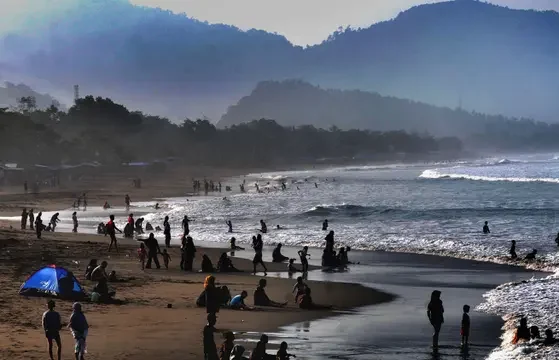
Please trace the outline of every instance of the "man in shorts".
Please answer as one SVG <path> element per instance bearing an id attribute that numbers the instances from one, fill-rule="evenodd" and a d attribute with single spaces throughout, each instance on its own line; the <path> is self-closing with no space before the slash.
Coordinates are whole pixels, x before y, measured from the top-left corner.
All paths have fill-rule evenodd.
<path id="1" fill-rule="evenodd" d="M 61 322 L 61 318 L 58 312 L 54 311 L 55 305 L 55 300 L 49 300 L 47 304 L 48 310 L 43 313 L 42 319 L 42 323 L 45 334 L 48 341 L 48 347 L 50 359 L 54 360 L 53 353 L 53 341 L 55 341 L 57 346 L 57 359 L 61 360 L 61 344 L 60 331 L 62 326 Z"/>

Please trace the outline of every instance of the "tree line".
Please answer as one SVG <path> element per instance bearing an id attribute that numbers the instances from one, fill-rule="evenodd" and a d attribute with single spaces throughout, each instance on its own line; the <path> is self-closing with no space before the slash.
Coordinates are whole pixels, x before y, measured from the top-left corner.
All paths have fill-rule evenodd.
<path id="1" fill-rule="evenodd" d="M 327 130 L 308 125 L 285 127 L 272 120 L 262 119 L 220 129 L 206 119 L 186 120 L 178 124 L 161 117 L 130 110 L 108 98 L 88 96 L 77 100 L 66 112 L 53 105 L 46 109 L 38 109 L 32 99 L 20 98 L 17 108 L 0 110 L 0 161 L 9 162 L 55 164 L 97 161 L 103 164 L 119 164 L 126 162 L 161 160 L 173 158 L 186 164 L 215 166 L 248 167 L 310 163 L 322 160 L 342 161 L 360 158 L 391 159 L 397 154 L 412 154 L 423 157 L 435 152 L 456 154 L 463 150 L 461 141 L 454 137 L 436 138 L 428 135 L 394 131 L 344 130 L 334 127 Z"/>

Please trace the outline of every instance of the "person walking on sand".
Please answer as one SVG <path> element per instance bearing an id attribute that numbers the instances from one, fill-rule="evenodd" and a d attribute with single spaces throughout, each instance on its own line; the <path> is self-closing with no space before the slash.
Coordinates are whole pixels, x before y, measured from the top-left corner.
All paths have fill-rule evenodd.
<path id="1" fill-rule="evenodd" d="M 21 216 L 21 230 L 26 230 L 28 217 L 28 213 L 26 208 L 23 208 Z"/>
<path id="2" fill-rule="evenodd" d="M 28 213 L 29 222 L 29 226 L 30 230 L 34 230 L 34 222 L 35 218 L 34 216 L 33 209 L 30 209 Z"/>
<path id="3" fill-rule="evenodd" d="M 171 234 L 171 229 L 168 216 L 165 216 L 163 226 L 164 229 L 165 243 L 166 248 L 170 248 Z"/>
<path id="4" fill-rule="evenodd" d="M 52 228 L 52 232 L 54 232 L 58 222 L 60 221 L 59 218 L 59 213 L 57 212 L 51 217 L 50 221 L 49 225 L 50 224 Z"/>
<path id="5" fill-rule="evenodd" d="M 440 298 L 441 292 L 437 290 L 434 290 L 431 295 L 431 299 L 428 305 L 427 311 L 427 315 L 430 322 L 434 329 L 433 340 L 432 344 L 434 351 L 438 350 L 439 332 L 440 334 L 441 327 L 444 322 L 444 309 L 442 301 Z"/>
<path id="6" fill-rule="evenodd" d="M 77 302 L 73 304 L 73 310 L 68 326 L 70 329 L 75 340 L 75 360 L 83 360 L 86 358 L 84 356 L 86 352 L 86 339 L 88 334 L 88 330 L 89 326 L 86 318 L 82 311 L 82 305 Z"/>
<path id="7" fill-rule="evenodd" d="M 258 264 L 261 264 L 264 269 L 264 276 L 268 275 L 267 274 L 267 269 L 262 257 L 263 246 L 263 242 L 262 237 L 259 233 L 256 237 L 256 241 L 253 242 L 253 246 L 255 253 L 255 255 L 253 259 L 253 273 L 256 274 L 256 268 Z"/>
<path id="8" fill-rule="evenodd" d="M 120 234 L 121 233 L 123 232 L 115 226 L 114 219 L 115 219 L 114 215 L 110 215 L 110 219 L 105 226 L 106 235 L 108 234 L 110 238 L 110 243 L 108 248 L 108 252 L 110 252 L 112 248 L 113 244 L 114 244 L 117 254 L 118 252 L 118 248 L 116 236 L 116 232 L 117 230 Z"/>
<path id="9" fill-rule="evenodd" d="M 74 212 L 72 213 L 73 229 L 72 231 L 75 233 L 77 233 L 78 223 L 77 214 L 78 213 Z"/>
<path id="10" fill-rule="evenodd" d="M 204 360 L 219 360 L 217 352 L 217 349 L 214 338 L 214 334 L 216 331 L 215 327 L 216 321 L 216 317 L 215 313 L 208 313 L 207 318 L 207 324 L 203 330 L 203 338 L 204 356 Z"/>
<path id="11" fill-rule="evenodd" d="M 41 236 L 43 229 L 44 226 L 42 220 L 42 212 L 39 212 L 35 221 L 35 227 L 37 238 L 37 239 L 41 239 Z"/>
<path id="12" fill-rule="evenodd" d="M 157 254 L 161 253 L 160 248 L 158 242 L 153 233 L 150 233 L 148 238 L 149 239 L 145 240 L 145 245 L 148 249 L 148 258 L 147 263 L 145 267 L 147 269 L 151 269 L 152 259 L 155 264 L 157 269 L 161 269 L 160 268 L 159 260 Z"/>
<path id="13" fill-rule="evenodd" d="M 485 221 L 483 228 L 483 233 L 485 234 L 489 234 L 490 232 L 489 226 L 488 225 L 488 221 Z"/>
<path id="14" fill-rule="evenodd" d="M 140 246 L 137 251 L 138 253 L 138 257 L 141 265 L 141 269 L 144 270 L 145 268 L 145 263 L 147 255 L 147 252 L 145 248 L 145 244 L 143 242 L 139 244 L 141 245 Z"/>
<path id="15" fill-rule="evenodd" d="M 167 251 L 167 249 L 163 249 L 163 252 L 161 253 L 163 260 L 165 268 L 168 270 L 169 266 L 169 262 L 171 261 L 171 258 Z"/>
<path id="16" fill-rule="evenodd" d="M 468 305 L 464 305 L 463 308 L 463 315 L 461 323 L 461 344 L 463 347 L 467 347 L 469 343 L 470 325 L 470 318 L 468 314 L 470 310 L 470 306 Z"/>
<path id="17" fill-rule="evenodd" d="M 54 310 L 55 306 L 55 300 L 49 300 L 47 304 L 48 310 L 42 314 L 42 323 L 48 343 L 48 348 L 50 360 L 54 360 L 53 353 L 53 341 L 56 342 L 57 348 L 57 359 L 61 360 L 61 343 L 60 332 L 62 325 L 60 314 Z"/>

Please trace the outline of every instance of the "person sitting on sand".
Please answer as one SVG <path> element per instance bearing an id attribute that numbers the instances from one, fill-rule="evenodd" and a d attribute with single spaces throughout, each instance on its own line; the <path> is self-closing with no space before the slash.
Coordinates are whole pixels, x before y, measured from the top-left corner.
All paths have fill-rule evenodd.
<path id="1" fill-rule="evenodd" d="M 87 267 L 86 268 L 84 276 L 85 276 L 86 280 L 91 280 L 92 273 L 98 265 L 97 260 L 98 259 L 91 259 Z"/>
<path id="2" fill-rule="evenodd" d="M 220 292 L 220 305 L 223 306 L 228 306 L 232 298 L 231 295 L 230 291 L 228 287 L 224 285 L 219 288 Z"/>
<path id="3" fill-rule="evenodd" d="M 214 334 L 216 331 L 215 327 L 216 321 L 216 317 L 215 313 L 208 313 L 207 318 L 208 324 L 204 327 L 203 334 L 203 342 L 204 356 L 204 360 L 218 360 L 217 350 L 216 345 L 214 339 Z"/>
<path id="4" fill-rule="evenodd" d="M 280 347 L 276 355 L 276 360 L 288 360 L 292 357 L 296 358 L 296 356 L 288 353 L 287 352 L 288 345 L 287 342 L 283 341 L 280 345 Z"/>
<path id="5" fill-rule="evenodd" d="M 281 303 L 276 302 L 271 300 L 267 295 L 265 291 L 265 288 L 267 284 L 267 279 L 259 279 L 259 285 L 254 292 L 254 305 L 256 306 L 279 307 L 283 307 L 287 305 L 287 302 Z"/>
<path id="6" fill-rule="evenodd" d="M 150 224 L 152 223 L 147 222 L 146 225 L 145 229 L 147 230 L 145 231 L 154 231 L 154 229 L 152 225 Z"/>
<path id="7" fill-rule="evenodd" d="M 490 232 L 489 226 L 488 225 L 488 221 L 485 221 L 483 228 L 483 233 L 485 234 L 489 234 Z"/>
<path id="8" fill-rule="evenodd" d="M 304 283 L 303 278 L 304 277 L 299 276 L 296 283 L 293 288 L 292 293 L 296 294 L 295 295 L 295 302 L 298 303 L 299 297 L 305 294 L 308 287 L 306 283 Z"/>
<path id="9" fill-rule="evenodd" d="M 239 272 L 241 271 L 236 268 L 235 268 L 231 260 L 232 259 L 227 256 L 227 253 L 222 253 L 219 260 L 218 259 L 217 267 L 217 271 L 220 272 Z"/>
<path id="10" fill-rule="evenodd" d="M 242 356 L 244 355 L 245 349 L 243 346 L 239 345 L 235 345 L 232 350 L 231 353 L 230 358 L 227 360 L 247 360 L 247 358 Z"/>
<path id="11" fill-rule="evenodd" d="M 280 243 L 278 243 L 276 247 L 273 251 L 272 258 L 273 258 L 273 262 L 280 263 L 290 259 L 281 253 L 282 244 Z"/>
<path id="12" fill-rule="evenodd" d="M 103 278 L 101 278 L 98 282 L 93 289 L 93 292 L 99 294 L 99 301 L 102 303 L 108 303 L 112 301 L 116 293 L 115 291 L 110 291 L 108 286 L 107 279 Z"/>
<path id="13" fill-rule="evenodd" d="M 219 360 L 229 360 L 234 346 L 234 340 L 235 338 L 233 332 L 229 331 L 226 331 L 223 335 L 225 340 L 222 344 L 219 351 Z"/>
<path id="14" fill-rule="evenodd" d="M 215 272 L 215 270 L 211 261 L 207 255 L 205 253 L 202 257 L 201 268 L 201 272 L 206 273 L 211 273 Z"/>
<path id="15" fill-rule="evenodd" d="M 63 299 L 72 299 L 73 296 L 74 280 L 73 281 L 74 276 L 72 272 L 67 272 L 66 276 L 63 277 L 58 280 L 59 293 L 59 297 Z"/>
<path id="16" fill-rule="evenodd" d="M 543 342 L 544 345 L 548 346 L 553 345 L 557 343 L 557 339 L 554 338 L 553 331 L 550 329 L 546 329 L 545 332 L 546 337 Z"/>
<path id="17" fill-rule="evenodd" d="M 267 233 L 267 227 L 266 223 L 262 220 L 260 220 L 261 230 L 260 228 L 261 233 Z"/>
<path id="18" fill-rule="evenodd" d="M 325 310 L 333 308 L 331 306 L 321 305 L 314 303 L 311 294 L 311 289 L 308 287 L 306 287 L 305 292 L 306 293 L 299 297 L 299 301 L 298 302 L 299 308 L 307 310 Z"/>
<path id="19" fill-rule="evenodd" d="M 300 272 L 302 271 L 294 266 L 295 259 L 291 258 L 290 260 L 289 258 L 288 268 L 288 272 L 291 276 L 293 273 Z"/>
<path id="20" fill-rule="evenodd" d="M 525 260 L 535 260 L 537 252 L 537 250 L 535 249 L 533 249 L 532 252 L 526 255 Z"/>
<path id="21" fill-rule="evenodd" d="M 541 338 L 540 333 L 538 326 L 532 326 L 529 328 L 530 334 L 530 339 L 532 340 L 536 340 Z"/>
<path id="22" fill-rule="evenodd" d="M 108 276 L 106 272 L 106 267 L 107 269 L 108 263 L 104 261 L 92 271 L 91 276 L 91 280 L 94 281 L 98 281 L 102 278 L 104 278 L 108 281 Z"/>
<path id="23" fill-rule="evenodd" d="M 104 223 L 102 222 L 101 221 L 98 225 L 97 230 L 97 234 L 101 235 L 102 234 L 106 234 L 106 227 Z"/>
<path id="24" fill-rule="evenodd" d="M 245 250 L 245 248 L 241 247 L 236 245 L 236 238 L 234 237 L 233 236 L 230 240 L 230 246 L 231 250 L 235 251 L 236 250 Z"/>
<path id="25" fill-rule="evenodd" d="M 509 252 L 511 256 L 511 259 L 517 259 L 516 248 L 516 242 L 517 241 L 513 240 L 511 242 L 511 247 Z"/>
<path id="26" fill-rule="evenodd" d="M 513 344 L 517 344 L 521 340 L 525 341 L 529 341 L 530 339 L 530 331 L 527 325 L 527 320 L 524 316 L 520 319 L 520 323 L 516 330 L 515 335 L 512 341 Z"/>
<path id="27" fill-rule="evenodd" d="M 119 281 L 117 277 L 116 272 L 117 271 L 113 270 L 109 273 L 108 281 L 111 282 L 117 282 Z"/>
<path id="28" fill-rule="evenodd" d="M 260 339 L 257 343 L 255 348 L 252 352 L 251 355 L 250 360 L 274 360 L 275 356 L 267 354 L 266 353 L 266 345 L 268 342 L 268 336 L 264 334 L 262 334 Z"/>
<path id="29" fill-rule="evenodd" d="M 228 227 L 228 233 L 233 233 L 233 228 L 231 220 L 227 220 L 226 223 Z"/>
<path id="30" fill-rule="evenodd" d="M 253 308 L 246 305 L 244 301 L 248 295 L 248 293 L 247 292 L 243 290 L 240 294 L 233 297 L 230 302 L 230 308 L 234 310 L 253 310 Z"/>

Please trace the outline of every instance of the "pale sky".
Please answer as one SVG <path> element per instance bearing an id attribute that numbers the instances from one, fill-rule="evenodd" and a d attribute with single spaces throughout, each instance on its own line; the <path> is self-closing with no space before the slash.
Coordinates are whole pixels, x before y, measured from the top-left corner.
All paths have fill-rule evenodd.
<path id="1" fill-rule="evenodd" d="M 129 0 L 135 4 L 166 9 L 179 13 L 185 13 L 191 17 L 212 23 L 223 23 L 233 25 L 245 30 L 253 28 L 274 32 L 283 35 L 294 44 L 306 45 L 319 43 L 341 26 L 366 27 L 374 23 L 392 18 L 400 12 L 414 5 L 436 2 L 441 0 Z M 32 14 L 40 18 L 42 13 L 75 1 L 76 0 L 0 0 L 0 33 L 10 29 L 22 15 Z M 559 0 L 490 0 L 489 2 L 514 8 L 550 9 L 559 11 Z"/>

